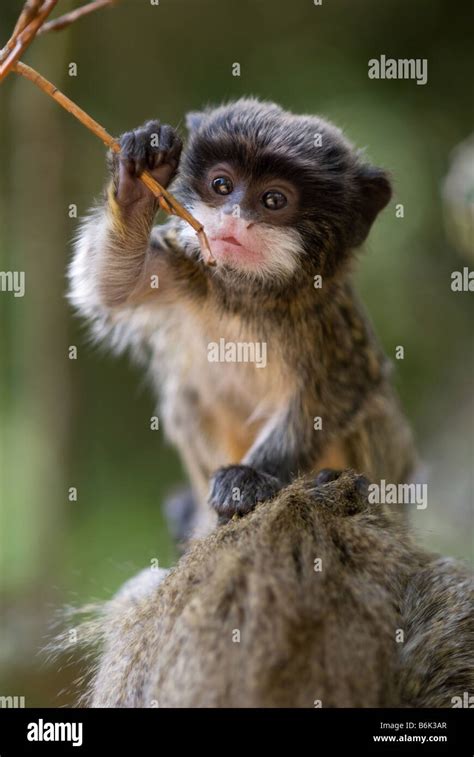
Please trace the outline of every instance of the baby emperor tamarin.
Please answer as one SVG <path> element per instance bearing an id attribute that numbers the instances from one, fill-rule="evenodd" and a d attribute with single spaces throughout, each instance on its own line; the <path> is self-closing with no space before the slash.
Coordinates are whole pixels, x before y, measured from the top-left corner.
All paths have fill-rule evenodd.
<path id="1" fill-rule="evenodd" d="M 80 230 L 70 271 L 70 300 L 92 323 L 95 336 L 108 339 L 118 351 L 128 347 L 144 361 L 160 399 L 161 414 L 168 437 L 176 444 L 191 480 L 194 504 L 193 525 L 202 533 L 213 521 L 215 511 L 222 520 L 248 511 L 299 475 L 325 468 L 352 468 L 375 481 L 403 482 L 410 475 L 415 457 L 410 432 L 390 383 L 388 364 L 353 290 L 350 269 L 355 250 L 365 241 L 374 220 L 391 198 L 391 186 L 386 171 L 368 165 L 338 129 L 319 117 L 294 115 L 276 105 L 243 98 L 227 105 L 188 115 L 189 141 L 182 155 L 182 142 L 174 129 L 155 120 L 121 137 L 122 154 L 109 156 L 111 178 L 102 202 L 94 208 Z M 211 268 L 202 261 L 198 241 L 193 229 L 177 218 L 154 227 L 158 201 L 137 177 L 145 168 L 174 194 L 205 227 L 217 265 Z M 182 532 L 189 524 L 189 513 L 183 512 Z"/>

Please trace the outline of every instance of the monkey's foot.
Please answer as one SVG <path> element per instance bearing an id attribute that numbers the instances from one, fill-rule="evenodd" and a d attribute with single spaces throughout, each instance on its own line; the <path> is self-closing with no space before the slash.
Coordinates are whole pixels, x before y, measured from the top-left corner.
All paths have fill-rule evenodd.
<path id="1" fill-rule="evenodd" d="M 234 465 L 220 468 L 212 478 L 209 500 L 211 507 L 217 512 L 219 525 L 227 522 L 235 515 L 240 517 L 253 510 L 258 503 L 270 499 L 282 488 L 282 484 L 275 477 L 258 471 L 248 466 L 242 465 Z"/>

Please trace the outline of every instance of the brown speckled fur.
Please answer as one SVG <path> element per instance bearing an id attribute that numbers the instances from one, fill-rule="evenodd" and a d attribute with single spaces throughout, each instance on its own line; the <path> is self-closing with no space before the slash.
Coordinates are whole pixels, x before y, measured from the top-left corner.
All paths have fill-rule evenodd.
<path id="1" fill-rule="evenodd" d="M 129 348 L 143 360 L 158 395 L 164 430 L 180 452 L 204 521 L 203 534 L 209 526 L 207 501 L 210 477 L 225 466 L 240 464 L 239 477 L 250 467 L 248 507 L 253 507 L 251 479 L 261 474 L 260 491 L 264 492 L 268 475 L 285 485 L 299 475 L 325 467 L 352 468 L 376 481 L 404 482 L 411 476 L 415 461 L 414 442 L 390 381 L 388 364 L 351 284 L 351 261 L 392 192 L 387 172 L 371 166 L 336 127 L 316 116 L 294 115 L 274 104 L 244 99 L 188 116 L 190 134 L 172 190 L 192 210 L 196 202 L 213 214 L 219 212 L 205 177 L 210 165 L 224 159 L 243 172 L 251 187 L 271 175 L 290 180 L 299 196 L 297 209 L 283 222 L 256 221 L 265 236 L 270 268 L 265 275 L 245 275 L 222 264 L 212 269 L 202 264 L 195 235 L 186 224 L 174 218 L 163 226 L 153 226 L 157 203 L 136 177 L 137 169 L 156 159 L 155 176 L 165 184 L 175 175 L 182 143 L 172 128 L 153 121 L 122 137 L 123 159 L 111 159 L 112 179 L 105 197 L 81 227 L 70 272 L 70 299 L 80 313 L 91 321 L 94 334 L 118 350 Z M 207 345 L 222 339 L 229 342 L 266 343 L 269 363 L 263 370 L 250 363 L 209 363 Z M 225 474 L 213 482 L 216 508 L 229 500 L 233 476 Z M 159 132 L 164 150 L 149 153 L 148 131 Z M 322 148 L 314 147 L 314 133 L 323 134 Z M 159 276 L 159 289 L 150 289 L 150 276 Z M 314 288 L 314 275 L 323 275 L 323 288 Z M 314 417 L 322 417 L 323 429 L 314 431 Z M 282 272 L 278 260 L 293 263 Z M 242 213 L 256 213 L 243 203 Z"/>

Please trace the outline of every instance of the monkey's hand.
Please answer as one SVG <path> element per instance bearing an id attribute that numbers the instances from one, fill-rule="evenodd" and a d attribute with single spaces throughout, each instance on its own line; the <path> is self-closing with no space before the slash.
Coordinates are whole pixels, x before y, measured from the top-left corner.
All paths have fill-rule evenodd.
<path id="1" fill-rule="evenodd" d="M 283 486 L 278 479 L 268 474 L 260 472 L 246 465 L 232 465 L 218 469 L 212 479 L 209 500 L 210 505 L 218 513 L 218 523 L 223 524 L 230 520 L 234 515 L 242 516 L 253 510 L 258 503 L 272 498 Z"/>
<path id="2" fill-rule="evenodd" d="M 151 120 L 135 130 L 123 134 L 120 138 L 121 153 L 117 154 L 111 151 L 108 157 L 109 167 L 111 171 L 113 184 L 113 196 L 119 206 L 124 209 L 144 205 L 157 206 L 157 200 L 152 193 L 139 179 L 140 174 L 146 169 L 165 189 L 169 184 L 177 172 L 182 146 L 182 142 L 175 129 L 168 125 L 160 125 L 159 120 Z"/>

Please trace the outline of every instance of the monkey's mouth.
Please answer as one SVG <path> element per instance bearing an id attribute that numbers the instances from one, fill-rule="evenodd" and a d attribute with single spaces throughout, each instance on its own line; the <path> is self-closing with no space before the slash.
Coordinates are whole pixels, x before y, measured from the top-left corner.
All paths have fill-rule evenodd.
<path id="1" fill-rule="evenodd" d="M 235 246 L 242 247 L 241 243 L 233 236 L 227 236 L 216 240 L 214 241 L 221 241 Z"/>
<path id="2" fill-rule="evenodd" d="M 238 268 L 259 265 L 262 260 L 262 256 L 261 252 L 253 247 L 247 247 L 247 245 L 240 242 L 236 237 L 230 235 L 228 236 L 210 237 L 211 248 L 217 259 L 234 267 Z"/>
<path id="3" fill-rule="evenodd" d="M 215 209 L 210 209 L 198 204 L 194 209 L 196 216 L 200 218 L 207 229 L 211 249 L 218 263 L 238 271 L 246 271 L 259 270 L 264 262 L 265 254 L 265 249 L 259 236 L 255 229 L 248 230 L 250 225 L 243 219 L 231 219 L 221 217 Z"/>

